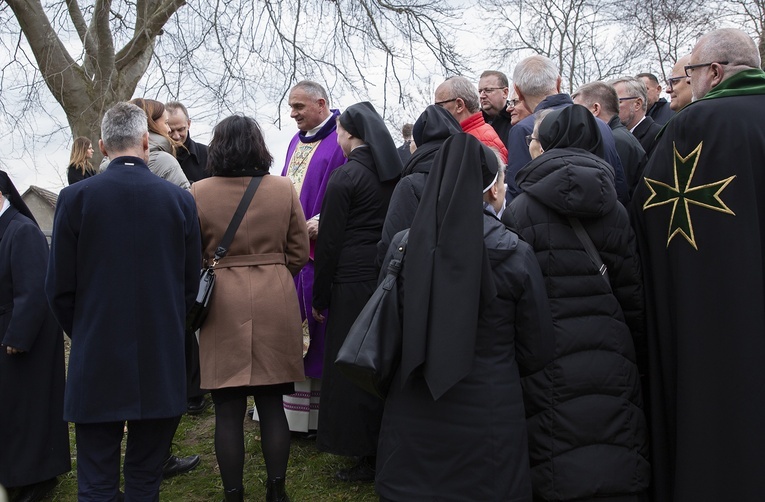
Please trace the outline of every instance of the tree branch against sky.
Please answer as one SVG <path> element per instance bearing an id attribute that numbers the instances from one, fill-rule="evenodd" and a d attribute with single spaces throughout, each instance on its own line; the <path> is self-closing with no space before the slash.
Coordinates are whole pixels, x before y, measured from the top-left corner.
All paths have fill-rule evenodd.
<path id="1" fill-rule="evenodd" d="M 632 38 L 625 36 L 623 28 L 615 23 L 612 14 L 615 4 L 609 0 L 489 0 L 491 11 L 504 22 L 495 24 L 497 31 L 494 38 L 504 43 L 494 50 L 495 58 L 503 64 L 516 63 L 522 58 L 535 53 L 549 57 L 558 64 L 563 81 L 563 90 L 570 92 L 586 82 L 611 78 L 634 68 L 640 57 L 643 47 Z"/>
<path id="2" fill-rule="evenodd" d="M 5 112 L 0 138 L 19 137 L 26 150 L 40 131 L 36 116 L 15 116 L 18 108 L 45 113 L 39 95 L 42 82 L 65 113 L 72 137 L 83 135 L 98 143 L 102 113 L 115 103 L 140 95 L 166 101 L 174 98 L 203 108 L 213 120 L 238 110 L 278 123 L 289 88 L 301 79 L 315 79 L 326 85 L 332 94 L 373 100 L 384 114 L 387 104 L 406 106 L 406 84 L 416 72 L 457 73 L 463 69 L 450 32 L 455 10 L 436 0 L 220 0 L 187 4 L 185 0 L 98 0 L 91 2 L 72 0 L 7 0 L 0 8 L 0 37 L 11 58 L 0 65 L 0 110 Z"/>

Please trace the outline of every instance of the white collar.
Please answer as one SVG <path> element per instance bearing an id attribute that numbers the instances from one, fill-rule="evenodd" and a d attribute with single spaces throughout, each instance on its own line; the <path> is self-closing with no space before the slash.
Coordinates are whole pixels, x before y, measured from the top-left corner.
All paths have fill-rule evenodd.
<path id="1" fill-rule="evenodd" d="M 0 216 L 9 209 L 11 205 L 9 200 L 8 198 L 4 198 L 2 207 L 0 210 Z"/>
<path id="2" fill-rule="evenodd" d="M 634 133 L 634 131 L 641 122 L 645 120 L 646 116 L 644 114 L 644 117 L 632 128 L 630 130 L 631 133 Z"/>
<path id="3" fill-rule="evenodd" d="M 324 121 L 314 128 L 306 132 L 305 137 L 309 138 L 316 135 L 320 130 L 329 120 L 333 118 L 333 114 L 331 112 L 329 115 Z"/>

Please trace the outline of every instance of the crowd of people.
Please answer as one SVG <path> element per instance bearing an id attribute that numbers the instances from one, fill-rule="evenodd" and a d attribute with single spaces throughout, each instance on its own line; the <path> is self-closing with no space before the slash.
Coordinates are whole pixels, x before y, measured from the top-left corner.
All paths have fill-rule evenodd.
<path id="1" fill-rule="evenodd" d="M 368 101 L 333 110 L 326 90 L 317 82 L 301 81 L 290 90 L 288 104 L 299 131 L 291 141 L 280 177 L 268 174 L 274 161 L 257 121 L 239 114 L 217 123 L 209 147 L 191 140 L 189 111 L 180 103 L 139 98 L 115 105 L 104 115 L 98 147 L 105 158 L 99 169 L 92 165 L 93 145 L 88 138 L 76 138 L 67 173 L 70 185 L 59 194 L 50 248 L 9 177 L 0 171 L 0 466 L 0 481 L 16 502 L 41 501 L 71 467 L 67 422 L 75 424 L 79 501 L 157 501 L 162 479 L 195 469 L 200 456 L 176 457 L 170 447 L 182 414 L 202 413 L 213 402 L 215 414 L 215 452 L 226 501 L 244 501 L 244 420 L 249 396 L 253 396 L 267 474 L 266 501 L 288 502 L 287 470 L 292 436 L 314 439 L 317 449 L 352 459 L 334 478 L 345 483 L 373 482 L 381 501 L 491 501 L 708 502 L 762 500 L 765 405 L 765 202 L 765 127 L 765 77 L 756 43 L 742 31 L 723 28 L 706 34 L 674 66 L 662 99 L 659 80 L 651 73 L 584 84 L 569 96 L 554 61 L 536 54 L 517 63 L 510 80 L 502 71 L 484 71 L 477 83 L 456 75 L 436 87 L 432 104 L 402 130 L 405 142 L 398 149 L 380 114 Z M 402 325 L 402 350 L 390 392 L 383 399 L 359 388 L 333 365 L 350 329 L 386 271 L 394 249 L 406 249 L 398 287 Z M 208 317 L 197 333 L 186 328 L 185 318 L 197 295 L 200 266 L 213 266 L 216 280 Z M 65 384 L 63 332 L 72 340 Z"/>

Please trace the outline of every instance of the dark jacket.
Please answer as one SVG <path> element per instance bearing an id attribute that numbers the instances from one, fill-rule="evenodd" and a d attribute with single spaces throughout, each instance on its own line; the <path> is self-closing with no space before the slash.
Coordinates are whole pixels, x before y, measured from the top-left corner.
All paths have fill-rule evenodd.
<path id="1" fill-rule="evenodd" d="M 564 500 L 643 493 L 649 485 L 648 438 L 642 400 L 638 359 L 643 357 L 644 310 L 640 272 L 634 234 L 629 224 L 626 209 L 617 203 L 611 167 L 596 156 L 579 148 L 551 149 L 525 166 L 516 179 L 524 192 L 514 199 L 502 216 L 504 221 L 516 229 L 534 249 L 545 280 L 556 333 L 555 359 L 545 369 L 524 379 L 524 385 L 534 497 L 544 500 Z M 610 286 L 600 275 L 568 221 L 569 215 L 580 220 L 608 268 Z"/>
<path id="2" fill-rule="evenodd" d="M 635 127 L 632 133 L 639 141 L 644 150 L 650 159 L 656 144 L 657 135 L 658 135 L 662 128 L 659 124 L 655 123 L 651 117 L 647 116 Z"/>
<path id="3" fill-rule="evenodd" d="M 505 145 L 505 147 L 509 149 L 509 133 L 512 126 L 511 121 L 511 115 L 504 106 L 500 111 L 498 115 L 492 118 L 482 111 L 483 117 L 486 123 L 491 125 L 494 129 L 499 137 Z"/>
<path id="4" fill-rule="evenodd" d="M 402 386 L 397 373 L 385 404 L 377 463 L 376 489 L 386 501 L 486 501 L 529 502 L 531 494 L 520 376 L 541 370 L 552 356 L 552 341 L 549 309 L 541 276 L 532 249 L 492 215 L 483 214 L 483 238 L 491 265 L 491 275 L 498 294 L 483 310 L 479 318 L 472 368 L 470 373 L 435 401 L 421 372 L 414 373 Z M 418 279 L 418 270 L 407 270 L 405 257 L 399 291 L 403 301 L 404 281 Z M 398 234 L 392 242 L 397 243 L 403 235 Z"/>
<path id="5" fill-rule="evenodd" d="M 35 223 L 11 206 L 0 218 L 0 408 L 0 484 L 9 487 L 23 486 L 47 480 L 70 470 L 69 434 L 67 425 L 63 418 L 63 406 L 65 379 L 63 334 L 48 305 L 44 290 L 48 251 L 47 241 Z M 13 355 L 6 354 L 6 345 L 25 352 Z"/>
<path id="6" fill-rule="evenodd" d="M 67 176 L 68 184 L 71 185 L 79 181 L 81 181 L 97 174 L 96 170 L 91 171 L 87 170 L 83 173 L 80 169 L 76 168 L 74 165 L 70 164 L 67 169 Z"/>
<path id="7" fill-rule="evenodd" d="M 182 148 L 178 147 L 176 153 L 176 157 L 185 175 L 191 183 L 207 178 L 211 174 L 206 170 L 207 164 L 207 146 L 193 141 L 188 133 Z"/>
<path id="8" fill-rule="evenodd" d="M 659 98 L 647 112 L 646 116 L 652 117 L 653 121 L 661 126 L 665 125 L 674 115 L 676 113 L 669 107 L 670 103 L 664 98 Z"/>
<path id="9" fill-rule="evenodd" d="M 186 411 L 186 390 L 184 336 L 185 315 L 193 302 L 198 288 L 201 257 L 199 225 L 194 201 L 190 193 L 154 175 L 143 161 L 136 157 L 120 157 L 111 161 L 105 172 L 63 189 L 59 196 L 54 221 L 51 254 L 46 283 L 46 292 L 54 314 L 72 340 L 63 418 L 76 424 L 175 417 Z"/>
<path id="10" fill-rule="evenodd" d="M 392 195 L 383 227 L 381 239 L 377 246 L 377 265 L 381 263 L 387 251 L 392 238 L 398 232 L 410 227 L 421 198 L 426 181 L 437 152 L 445 140 L 452 135 L 462 132 L 460 125 L 448 112 L 439 107 L 430 105 L 421 115 L 415 124 L 416 141 L 418 146 L 411 158 L 405 165 L 402 174 L 402 178 L 396 186 Z"/>
<path id="11" fill-rule="evenodd" d="M 635 136 L 622 124 L 617 113 L 612 117 L 608 124 L 612 131 L 617 151 L 624 167 L 625 175 L 629 189 L 630 197 L 633 193 L 647 162 L 648 158 L 642 146 Z"/>

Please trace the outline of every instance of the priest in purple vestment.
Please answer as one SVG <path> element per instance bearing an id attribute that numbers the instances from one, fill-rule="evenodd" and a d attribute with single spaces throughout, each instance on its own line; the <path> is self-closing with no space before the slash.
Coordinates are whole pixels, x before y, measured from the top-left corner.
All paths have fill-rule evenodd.
<path id="1" fill-rule="evenodd" d="M 336 120 L 340 112 L 329 108 L 329 99 L 325 90 L 320 84 L 310 81 L 301 81 L 291 89 L 288 101 L 291 111 L 290 116 L 295 120 L 299 130 L 290 143 L 282 175 L 291 179 L 298 194 L 307 220 L 311 247 L 310 259 L 295 279 L 300 304 L 304 333 L 304 346 L 310 340 L 304 360 L 306 381 L 295 383 L 296 393 L 284 397 L 284 405 L 291 431 L 313 433 L 318 427 L 318 416 L 324 349 L 324 334 L 326 323 L 320 324 L 311 316 L 311 306 L 314 272 L 313 252 L 318 232 L 319 214 L 329 178 L 333 170 L 347 161 L 337 143 Z"/>

